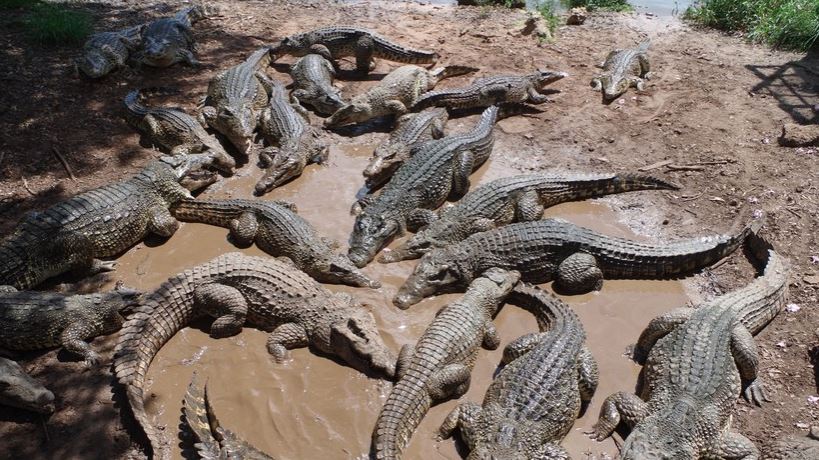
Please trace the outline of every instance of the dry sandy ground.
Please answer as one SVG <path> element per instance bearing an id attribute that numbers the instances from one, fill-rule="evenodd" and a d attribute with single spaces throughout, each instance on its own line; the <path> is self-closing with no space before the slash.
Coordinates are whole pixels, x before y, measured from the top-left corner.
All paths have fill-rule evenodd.
<path id="1" fill-rule="evenodd" d="M 522 25 L 522 12 L 492 9 L 439 7 L 387 2 L 330 4 L 325 2 L 219 2 L 221 14 L 195 26 L 203 70 L 180 67 L 140 73 L 120 72 L 96 83 L 73 78 L 69 64 L 75 48 L 44 49 L 28 44 L 19 25 L 19 14 L 11 13 L 0 19 L 0 178 L 0 232 L 7 233 L 24 213 L 80 192 L 131 175 L 156 154 L 139 146 L 139 138 L 121 119 L 121 99 L 131 87 L 176 86 L 183 96 L 173 102 L 193 111 L 210 78 L 221 68 L 241 60 L 256 47 L 285 35 L 325 25 L 344 23 L 369 27 L 399 41 L 440 51 L 443 63 L 478 65 L 482 75 L 527 72 L 538 66 L 567 70 L 572 76 L 555 85 L 556 93 L 541 115 L 501 122 L 496 149 L 507 155 L 506 162 L 521 170 L 559 169 L 632 171 L 650 166 L 649 170 L 682 185 L 679 193 L 657 194 L 651 202 L 626 196 L 608 200 L 624 223 L 643 235 L 660 239 L 723 231 L 754 211 L 766 216 L 766 234 L 794 266 L 790 301 L 801 309 L 783 313 L 757 337 L 763 372 L 774 402 L 758 408 L 739 401 L 734 421 L 737 429 L 761 445 L 783 434 L 801 433 L 818 422 L 817 377 L 811 362 L 819 358 L 817 295 L 819 284 L 819 250 L 813 230 L 819 218 L 819 190 L 814 175 L 817 150 L 782 148 L 776 141 L 784 122 L 815 123 L 818 116 L 811 111 L 819 92 L 819 61 L 817 57 L 770 51 L 715 32 L 694 30 L 677 22 L 638 15 L 594 15 L 581 27 L 560 27 L 554 43 L 542 44 L 514 32 Z M 139 437 L 122 403 L 112 396 L 109 370 L 85 371 L 69 357 L 55 351 L 23 356 L 24 367 L 59 395 L 58 412 L 48 420 L 5 408 L 0 409 L 0 458 L 140 458 Z M 648 35 L 652 40 L 651 61 L 655 77 L 642 94 L 632 91 L 608 106 L 587 86 L 599 63 L 611 48 L 631 46 Z M 176 3 L 115 2 L 86 5 L 98 18 L 97 29 L 131 25 L 177 9 Z M 689 281 L 692 298 L 707 298 L 747 283 L 753 272 L 739 255 Z M 78 179 L 72 182 L 53 153 L 55 147 L 63 154 Z M 355 94 L 373 82 L 342 82 L 345 94 Z M 376 143 L 386 134 L 369 133 L 356 137 L 358 143 Z M 94 341 L 110 356 L 111 338 Z M 395 65 L 381 62 L 376 74 L 388 72 Z M 462 84 L 465 80 L 454 80 L 441 86 Z"/>

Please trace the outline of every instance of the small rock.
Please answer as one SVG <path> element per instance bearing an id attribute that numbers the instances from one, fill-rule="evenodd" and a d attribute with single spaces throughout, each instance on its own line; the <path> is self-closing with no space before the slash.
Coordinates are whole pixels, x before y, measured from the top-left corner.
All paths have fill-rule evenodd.
<path id="1" fill-rule="evenodd" d="M 800 311 L 801 307 L 795 303 L 791 303 L 786 305 L 785 310 L 791 313 L 794 313 Z"/>
<path id="2" fill-rule="evenodd" d="M 815 275 L 806 275 L 808 276 L 804 276 L 802 280 L 807 284 L 814 285 L 815 285 L 819 284 L 819 276 Z"/>
<path id="3" fill-rule="evenodd" d="M 807 398 L 807 402 L 811 404 L 816 404 L 818 401 L 819 403 L 819 396 L 808 396 Z"/>
<path id="4" fill-rule="evenodd" d="M 784 146 L 791 147 L 800 147 L 819 146 L 819 125 L 814 124 L 808 125 L 800 125 L 792 123 L 786 123 L 782 128 L 782 133 L 779 139 L 779 143 Z"/>
<path id="5" fill-rule="evenodd" d="M 781 341 L 776 343 L 776 346 L 784 349 L 785 347 L 786 349 L 787 345 L 785 341 Z"/>
<path id="6" fill-rule="evenodd" d="M 815 255 L 811 255 L 810 258 L 812 264 L 816 264 L 819 263 L 819 256 Z"/>
<path id="7" fill-rule="evenodd" d="M 578 7 L 570 9 L 568 17 L 566 23 L 568 25 L 582 25 L 587 18 L 587 9 L 584 7 Z"/>
<path id="8" fill-rule="evenodd" d="M 803 429 L 807 429 L 811 426 L 809 424 L 800 422 L 798 422 L 794 425 L 798 428 Z"/>

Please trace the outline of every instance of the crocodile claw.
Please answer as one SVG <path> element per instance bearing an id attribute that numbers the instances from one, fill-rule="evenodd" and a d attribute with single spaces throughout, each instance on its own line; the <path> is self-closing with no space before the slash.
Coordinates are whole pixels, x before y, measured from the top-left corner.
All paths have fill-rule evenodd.
<path id="1" fill-rule="evenodd" d="M 744 396 L 747 401 L 751 403 L 761 407 L 763 402 L 769 402 L 771 401 L 767 395 L 767 392 L 764 387 L 762 383 L 757 379 L 750 383 L 744 391 Z"/>

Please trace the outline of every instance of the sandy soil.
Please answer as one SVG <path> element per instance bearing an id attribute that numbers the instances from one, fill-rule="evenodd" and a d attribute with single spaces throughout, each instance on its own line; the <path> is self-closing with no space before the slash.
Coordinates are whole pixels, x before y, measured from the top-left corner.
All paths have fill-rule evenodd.
<path id="1" fill-rule="evenodd" d="M 817 373 L 811 365 L 819 358 L 819 313 L 815 307 L 819 280 L 819 249 L 813 231 L 819 218 L 819 193 L 814 175 L 817 149 L 780 147 L 776 141 L 784 122 L 815 123 L 818 115 L 811 110 L 819 93 L 819 58 L 757 48 L 716 32 L 693 30 L 675 21 L 636 15 L 594 15 L 581 27 L 560 27 L 554 43 L 542 44 L 516 33 L 524 18 L 521 12 L 478 8 L 452 8 L 387 2 L 330 4 L 323 2 L 213 2 L 222 7 L 220 15 L 195 26 L 203 70 L 181 67 L 137 73 L 120 72 L 96 83 L 73 78 L 70 61 L 77 51 L 72 48 L 45 49 L 28 44 L 20 26 L 21 15 L 13 12 L 0 18 L 0 170 L 0 232 L 6 234 L 26 211 L 42 208 L 62 198 L 130 175 L 156 155 L 139 145 L 139 137 L 121 119 L 121 99 L 132 87 L 175 86 L 182 92 L 172 103 L 193 109 L 217 70 L 242 59 L 254 48 L 281 36 L 325 25 L 348 23 L 369 27 L 402 42 L 440 51 L 443 63 L 479 65 L 481 75 L 527 72 L 538 66 L 568 71 L 572 76 L 555 85 L 556 93 L 541 115 L 501 122 L 494 154 L 518 170 L 570 169 L 574 170 L 627 171 L 643 168 L 681 184 L 681 192 L 606 199 L 626 226 L 650 238 L 662 239 L 723 231 L 754 211 L 766 215 L 766 233 L 793 265 L 792 301 L 800 310 L 783 313 L 756 338 L 762 358 L 762 372 L 774 402 L 758 408 L 741 401 L 736 406 L 735 426 L 760 445 L 783 434 L 800 433 L 819 421 L 819 405 L 809 397 L 817 395 Z M 58 394 L 58 411 L 48 419 L 0 407 L 0 458 L 141 458 L 141 438 L 117 394 L 112 395 L 110 370 L 87 370 L 62 353 L 52 352 L 21 355 L 22 366 Z M 631 92 L 608 106 L 587 85 L 610 48 L 630 46 L 646 36 L 652 38 L 651 61 L 655 76 L 644 93 Z M 695 302 L 745 284 L 753 273 L 740 255 L 687 281 L 689 297 Z M 134 24 L 175 10 L 177 3 L 113 2 L 84 6 L 95 14 L 97 30 Z M 348 139 L 327 135 L 336 144 L 375 144 L 386 135 L 379 132 Z M 356 94 L 373 82 L 340 82 L 346 95 Z M 54 147 L 65 157 L 77 180 L 71 180 L 53 152 Z M 93 345 L 110 355 L 113 338 L 98 338 Z M 395 65 L 381 61 L 375 75 L 387 73 Z M 454 79 L 441 85 L 461 85 L 466 80 Z"/>

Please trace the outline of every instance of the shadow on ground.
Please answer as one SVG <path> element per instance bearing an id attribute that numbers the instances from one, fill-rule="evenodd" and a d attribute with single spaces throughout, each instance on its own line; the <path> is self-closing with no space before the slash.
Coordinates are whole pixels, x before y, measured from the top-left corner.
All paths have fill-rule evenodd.
<path id="1" fill-rule="evenodd" d="M 760 82 L 751 88 L 751 93 L 764 94 L 775 98 L 780 108 L 784 111 L 798 124 L 819 123 L 819 111 L 813 110 L 819 102 L 819 47 L 814 47 L 801 59 L 797 61 L 792 61 L 780 66 L 772 65 L 746 65 L 746 68 L 759 78 Z"/>

